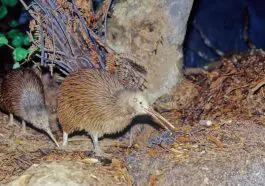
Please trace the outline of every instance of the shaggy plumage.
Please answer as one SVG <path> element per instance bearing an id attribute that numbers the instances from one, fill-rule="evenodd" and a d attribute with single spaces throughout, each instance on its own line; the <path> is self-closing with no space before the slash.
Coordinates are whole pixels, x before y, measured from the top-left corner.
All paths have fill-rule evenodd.
<path id="1" fill-rule="evenodd" d="M 13 70 L 8 72 L 3 78 L 1 89 L 0 98 L 0 106 L 2 109 L 10 114 L 10 122 L 13 123 L 13 115 L 14 115 L 22 119 L 23 127 L 25 129 L 25 121 L 30 123 L 37 128 L 45 131 L 52 139 L 58 147 L 58 144 L 55 139 L 50 130 L 48 114 L 45 104 L 44 99 L 44 92 L 42 82 L 38 75 L 33 71 L 29 69 L 19 69 Z"/>
<path id="2" fill-rule="evenodd" d="M 90 135 L 93 141 L 95 152 L 100 154 L 100 149 L 98 143 L 98 138 L 104 135 L 122 131 L 137 114 L 148 114 L 149 106 L 141 91 L 132 89 L 128 89 L 119 82 L 117 77 L 113 74 L 103 70 L 87 69 L 82 69 L 67 76 L 61 86 L 59 92 L 57 114 L 58 118 L 64 133 L 64 145 L 67 145 L 68 134 L 80 130 L 86 130 Z"/>

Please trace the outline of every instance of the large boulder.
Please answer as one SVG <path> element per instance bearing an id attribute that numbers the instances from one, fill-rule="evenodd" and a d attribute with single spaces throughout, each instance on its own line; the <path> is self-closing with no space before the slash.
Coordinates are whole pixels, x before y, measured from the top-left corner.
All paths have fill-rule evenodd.
<path id="1" fill-rule="evenodd" d="M 118 53 L 122 53 L 130 55 L 138 59 L 137 61 L 147 69 L 147 83 L 148 89 L 146 90 L 151 103 L 164 94 L 169 93 L 172 87 L 173 87 L 179 83 L 182 77 L 182 69 L 183 61 L 182 46 L 186 30 L 187 22 L 193 2 L 193 0 L 168 0 L 164 1 L 150 0 L 128 0 L 124 1 L 114 1 L 114 6 L 112 15 L 107 21 L 107 44 Z"/>

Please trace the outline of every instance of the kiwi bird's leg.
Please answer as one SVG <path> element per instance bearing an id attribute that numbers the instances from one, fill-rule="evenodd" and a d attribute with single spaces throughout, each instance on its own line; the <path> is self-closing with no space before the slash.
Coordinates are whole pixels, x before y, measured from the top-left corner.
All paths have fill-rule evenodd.
<path id="1" fill-rule="evenodd" d="M 8 125 L 14 125 L 14 119 L 13 114 L 10 113 L 9 116 L 9 120 Z"/>
<path id="2" fill-rule="evenodd" d="M 133 134 L 132 127 L 129 132 L 130 133 L 129 136 L 130 134 L 129 139 L 129 146 L 127 147 L 132 147 L 134 141 L 133 136 L 134 138 Z"/>
<path id="3" fill-rule="evenodd" d="M 68 142 L 68 133 L 67 133 L 63 131 L 63 146 L 67 146 Z"/>
<path id="4" fill-rule="evenodd" d="M 92 142 L 93 142 L 94 150 L 95 154 L 99 156 L 102 155 L 102 152 L 99 145 L 98 138 L 98 134 L 91 134 Z"/>
<path id="5" fill-rule="evenodd" d="M 22 135 L 30 136 L 33 134 L 28 133 L 26 129 L 26 123 L 23 119 L 22 121 L 22 131 L 19 133 Z"/>
<path id="6" fill-rule="evenodd" d="M 9 120 L 7 126 L 11 126 L 15 125 L 18 126 L 18 125 L 14 123 L 14 117 L 12 113 L 10 113 L 9 116 Z"/>
<path id="7" fill-rule="evenodd" d="M 32 136 L 32 134 L 28 133 L 26 129 L 26 123 L 23 119 L 22 121 L 22 129 L 19 135 L 20 136 Z"/>
<path id="8" fill-rule="evenodd" d="M 22 122 L 22 133 L 26 134 L 27 133 L 26 130 L 26 123 L 23 119 Z"/>

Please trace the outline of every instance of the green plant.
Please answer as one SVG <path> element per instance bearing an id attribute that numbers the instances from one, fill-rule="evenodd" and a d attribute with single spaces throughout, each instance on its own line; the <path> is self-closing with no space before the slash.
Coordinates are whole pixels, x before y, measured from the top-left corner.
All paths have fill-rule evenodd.
<path id="1" fill-rule="evenodd" d="M 25 61 L 29 54 L 30 39 L 29 36 L 15 28 L 19 25 L 18 24 L 17 20 L 13 20 L 8 23 L 8 24 L 11 29 L 6 33 L 0 33 L 0 47 L 5 46 L 6 46 L 12 49 L 13 58 L 15 62 L 13 65 L 13 69 L 18 68 L 19 68 L 21 64 Z M 0 20 L 4 18 L 8 15 L 8 9 L 14 7 L 18 4 L 18 0 L 1 0 L 2 5 L 0 7 Z"/>
<path id="2" fill-rule="evenodd" d="M 13 64 L 13 69 L 21 67 L 20 66 L 21 62 L 26 59 L 29 54 L 29 50 L 23 47 L 27 47 L 30 45 L 30 41 L 29 36 L 15 29 L 13 29 L 6 33 L 7 34 L 0 33 L 0 47 L 4 46 L 4 45 L 9 47 L 9 48 L 13 49 L 13 58 L 15 61 L 14 66 Z"/>
<path id="3" fill-rule="evenodd" d="M 5 18 L 8 12 L 8 11 L 5 5 L 4 7 L 3 4 L 0 8 L 0 19 L 1 19 Z"/>
<path id="4" fill-rule="evenodd" d="M 1 19 L 5 18 L 8 13 L 8 8 L 6 7 L 13 7 L 17 5 L 18 1 L 19 0 L 1 0 L 2 6 L 0 8 L 0 19 Z"/>
<path id="5" fill-rule="evenodd" d="M 8 41 L 4 34 L 0 33 L 0 47 L 4 45 L 8 45 Z"/>
<path id="6" fill-rule="evenodd" d="M 12 7 L 16 6 L 18 2 L 18 0 L 1 0 L 1 1 L 3 5 L 3 6 Z"/>

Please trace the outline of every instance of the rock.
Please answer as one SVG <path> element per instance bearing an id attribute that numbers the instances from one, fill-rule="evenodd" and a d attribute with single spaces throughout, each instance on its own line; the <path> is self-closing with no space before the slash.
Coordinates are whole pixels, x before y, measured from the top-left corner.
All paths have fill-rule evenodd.
<path id="1" fill-rule="evenodd" d="M 183 62 L 182 45 L 186 30 L 186 25 L 193 2 L 193 0 L 168 0 L 164 1 L 150 0 L 128 0 L 124 1 L 119 1 L 114 4 L 112 17 L 107 20 L 107 44 L 118 53 L 128 54 L 138 59 L 138 63 L 147 69 L 147 77 L 146 77 L 148 84 L 147 94 L 149 95 L 149 101 L 152 103 L 159 97 L 166 93 L 169 93 L 172 87 L 178 84 L 182 78 L 182 68 Z"/>
<path id="2" fill-rule="evenodd" d="M 44 162 L 38 165 L 34 165 L 32 166 L 20 176 L 14 180 L 8 183 L 7 186 L 56 186 L 77 186 L 100 185 L 126 185 L 130 184 L 130 180 L 126 180 L 126 175 L 120 173 L 127 173 L 122 171 L 115 171 L 115 169 L 107 169 L 103 167 L 99 166 L 95 164 L 89 164 L 81 162 L 73 161 L 62 161 L 58 162 L 54 161 L 52 162 Z"/>

